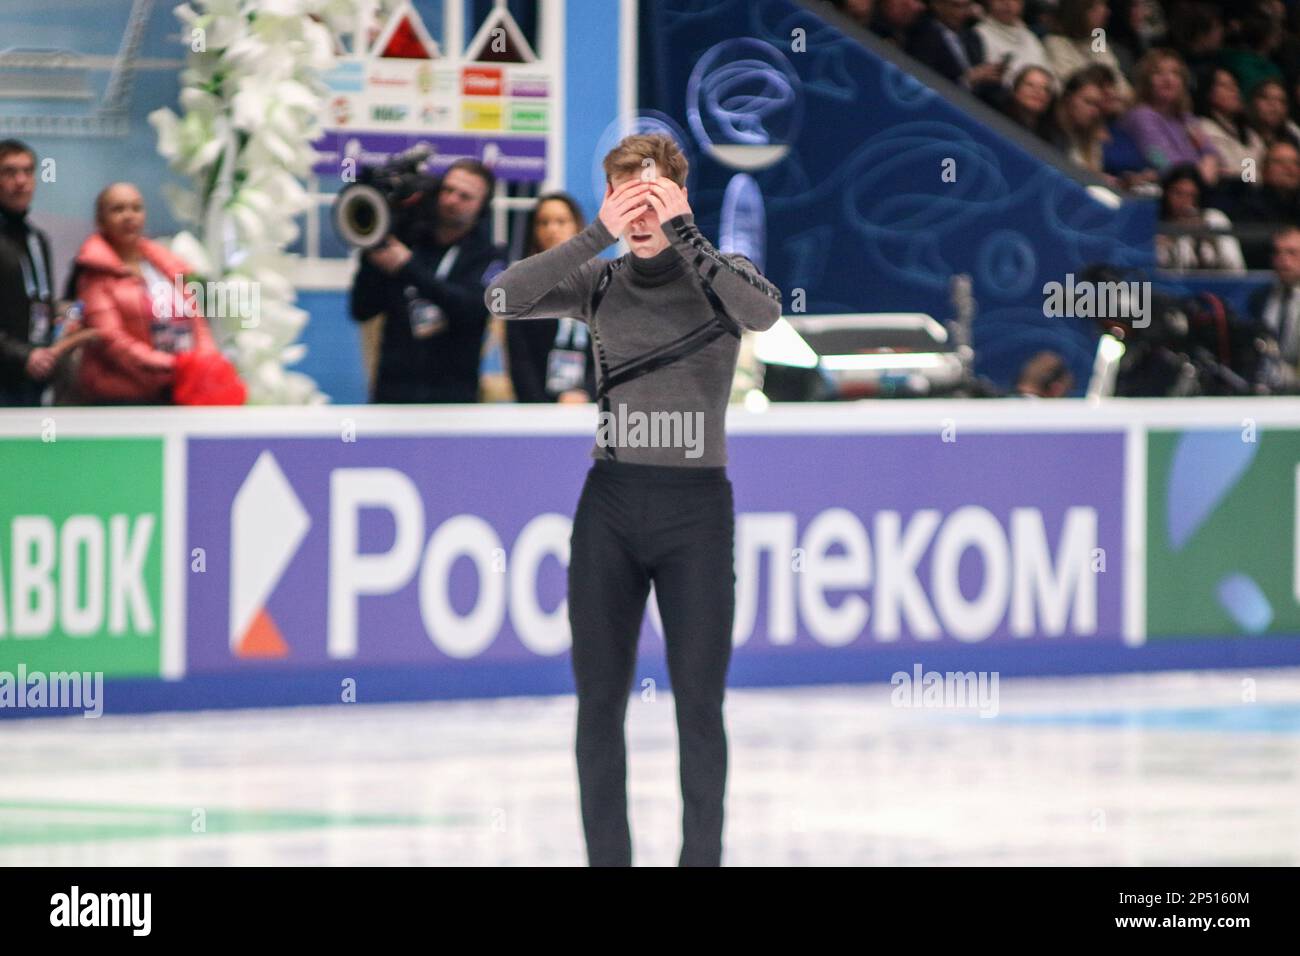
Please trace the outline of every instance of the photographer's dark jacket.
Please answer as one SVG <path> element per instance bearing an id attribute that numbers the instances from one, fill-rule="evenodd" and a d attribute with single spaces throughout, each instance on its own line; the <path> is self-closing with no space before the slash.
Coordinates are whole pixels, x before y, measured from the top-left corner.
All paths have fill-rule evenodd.
<path id="1" fill-rule="evenodd" d="M 437 268 L 450 247 L 429 241 L 412 244 L 412 259 L 398 272 L 390 276 L 369 263 L 363 252 L 350 297 L 350 314 L 359 322 L 382 312 L 385 316 L 373 401 L 380 403 L 475 403 L 478 399 L 480 357 L 488 313 L 484 303 L 484 287 L 504 261 L 500 251 L 475 230 L 455 244 L 460 249 L 444 281 L 437 278 Z M 441 309 L 448 323 L 445 331 L 422 339 L 413 335 L 405 290 L 414 286 L 419 296 Z"/>
<path id="2" fill-rule="evenodd" d="M 560 319 L 541 319 L 536 321 L 507 323 L 505 328 L 509 372 L 517 403 L 555 403 L 561 394 L 548 386 L 548 376 L 553 354 L 558 350 L 581 351 L 583 355 L 582 381 L 570 387 L 587 392 L 589 400 L 595 395 L 597 385 L 595 360 L 589 337 L 585 333 L 581 344 L 572 340 L 576 335 L 570 337 L 570 342 L 558 341 L 564 337 Z M 586 332 L 580 324 L 573 332 Z"/>
<path id="3" fill-rule="evenodd" d="M 781 293 L 745 256 L 720 253 L 699 231 L 692 214 L 683 214 L 660 226 L 671 244 L 654 257 L 641 258 L 629 253 L 612 263 L 609 282 L 592 313 L 593 296 L 607 263 L 596 256 L 616 240 L 598 218 L 576 236 L 551 249 L 519 261 L 493 280 L 485 296 L 495 313 L 508 320 L 572 317 L 588 323 L 602 384 L 608 371 L 667 349 L 715 317 L 710 292 L 740 328 L 762 332 L 781 317 Z M 702 426 L 701 453 L 692 457 L 693 448 L 616 442 L 617 460 L 638 464 L 719 468 L 726 465 L 725 417 L 740 346 L 738 338 L 724 334 L 678 361 L 610 389 L 608 414 L 624 421 L 697 418 Z M 599 431 L 592 458 L 610 458 Z"/>
<path id="4" fill-rule="evenodd" d="M 16 215 L 0 210 L 0 405 L 38 405 L 44 386 L 28 377 L 25 367 L 28 357 L 34 347 L 48 343 L 31 341 L 31 303 L 24 278 L 24 265 L 33 274 L 28 248 L 29 234 L 40 244 L 46 290 L 53 290 L 50 243 L 47 235 L 28 221 L 25 215 Z M 53 317 L 52 293 L 46 299 Z"/>

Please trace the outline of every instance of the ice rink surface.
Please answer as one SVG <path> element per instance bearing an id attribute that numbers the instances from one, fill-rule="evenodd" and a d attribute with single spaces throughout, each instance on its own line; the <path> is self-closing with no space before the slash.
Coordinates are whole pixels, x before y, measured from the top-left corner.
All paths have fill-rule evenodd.
<path id="1" fill-rule="evenodd" d="M 956 708 L 906 708 L 892 703 L 890 684 L 728 691 L 727 718 L 731 746 L 725 860 L 728 865 L 1203 865 L 1300 864 L 1300 670 L 1261 670 L 999 681 L 996 717 Z M 0 721 L 0 865 L 442 865 L 582 865 L 584 860 L 571 744 L 576 705 L 572 696 L 410 704 Z M 669 693 L 632 698 L 628 710 L 629 794 L 637 865 L 674 865 L 680 839 L 675 722 Z"/>

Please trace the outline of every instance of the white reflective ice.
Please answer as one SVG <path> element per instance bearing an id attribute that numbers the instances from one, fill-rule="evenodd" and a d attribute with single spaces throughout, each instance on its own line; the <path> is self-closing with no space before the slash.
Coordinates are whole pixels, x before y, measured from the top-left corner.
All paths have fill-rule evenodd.
<path id="1" fill-rule="evenodd" d="M 889 684 L 728 691 L 727 717 L 731 747 L 725 861 L 729 865 L 928 864 L 1300 864 L 1300 670 L 1244 671 L 1000 681 L 997 718 L 952 708 L 910 709 L 891 705 Z M 584 862 L 572 748 L 574 698 L 557 697 L 294 709 L 0 721 L 0 865 L 383 864 L 580 865 Z M 673 865 L 678 851 L 680 806 L 672 697 L 662 691 L 653 702 L 634 695 L 628 712 L 629 791 L 637 864 Z"/>

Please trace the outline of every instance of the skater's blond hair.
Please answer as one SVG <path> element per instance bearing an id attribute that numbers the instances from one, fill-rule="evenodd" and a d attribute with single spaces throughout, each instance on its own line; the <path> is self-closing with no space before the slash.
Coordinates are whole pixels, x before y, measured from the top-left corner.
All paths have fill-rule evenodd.
<path id="1" fill-rule="evenodd" d="M 664 134 L 634 134 L 623 138 L 604 158 L 603 166 L 608 182 L 631 175 L 639 175 L 647 165 L 647 160 L 652 161 L 658 175 L 670 179 L 680 186 L 685 186 L 688 170 L 688 161 L 674 140 Z"/>

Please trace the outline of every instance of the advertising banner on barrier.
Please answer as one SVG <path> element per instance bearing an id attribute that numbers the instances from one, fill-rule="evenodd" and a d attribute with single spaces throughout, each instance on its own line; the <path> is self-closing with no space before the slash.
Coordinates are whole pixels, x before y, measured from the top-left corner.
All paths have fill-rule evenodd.
<path id="1" fill-rule="evenodd" d="M 163 442 L 157 438 L 52 439 L 0 439 L 0 638 L 0 671 L 93 671 L 119 677 L 160 677 L 161 659 L 163 503 Z"/>
<path id="2" fill-rule="evenodd" d="M 775 651 L 784 646 L 893 648 L 1086 642 L 1121 646 L 1124 557 L 1124 436 L 1121 432 L 959 433 L 955 428 L 926 434 L 821 435 L 807 437 L 747 436 L 730 444 L 737 505 L 737 634 L 754 651 Z"/>
<path id="3" fill-rule="evenodd" d="M 187 583 L 187 673 L 194 675 L 351 663 L 380 666 L 458 661 L 525 662 L 562 655 L 569 647 L 565 595 L 570 523 L 589 461 L 590 438 L 576 437 L 414 437 L 381 438 L 201 438 L 188 441 L 188 553 L 196 556 Z M 736 505 L 737 657 L 833 648 L 1031 647 L 1084 642 L 1122 648 L 1124 437 L 1122 432 L 945 434 L 735 435 L 729 444 Z M 660 632 L 653 601 L 642 638 L 655 643 Z"/>
<path id="4" fill-rule="evenodd" d="M 565 595 L 569 520 L 581 487 L 591 439 L 578 437 L 492 438 L 422 436 L 406 438 L 199 439 L 188 442 L 188 548 L 201 550 L 204 571 L 188 576 L 188 672 L 194 674 L 271 665 L 302 667 L 337 662 L 382 665 L 458 659 L 523 660 L 562 653 L 568 646 Z"/>
<path id="5" fill-rule="evenodd" d="M 1147 628 L 1150 641 L 1191 636 L 1280 635 L 1300 636 L 1300 565 L 1297 561 L 1300 479 L 1300 429 L 1259 429 L 1248 419 L 1240 428 L 1148 432 L 1147 579 Z"/>

